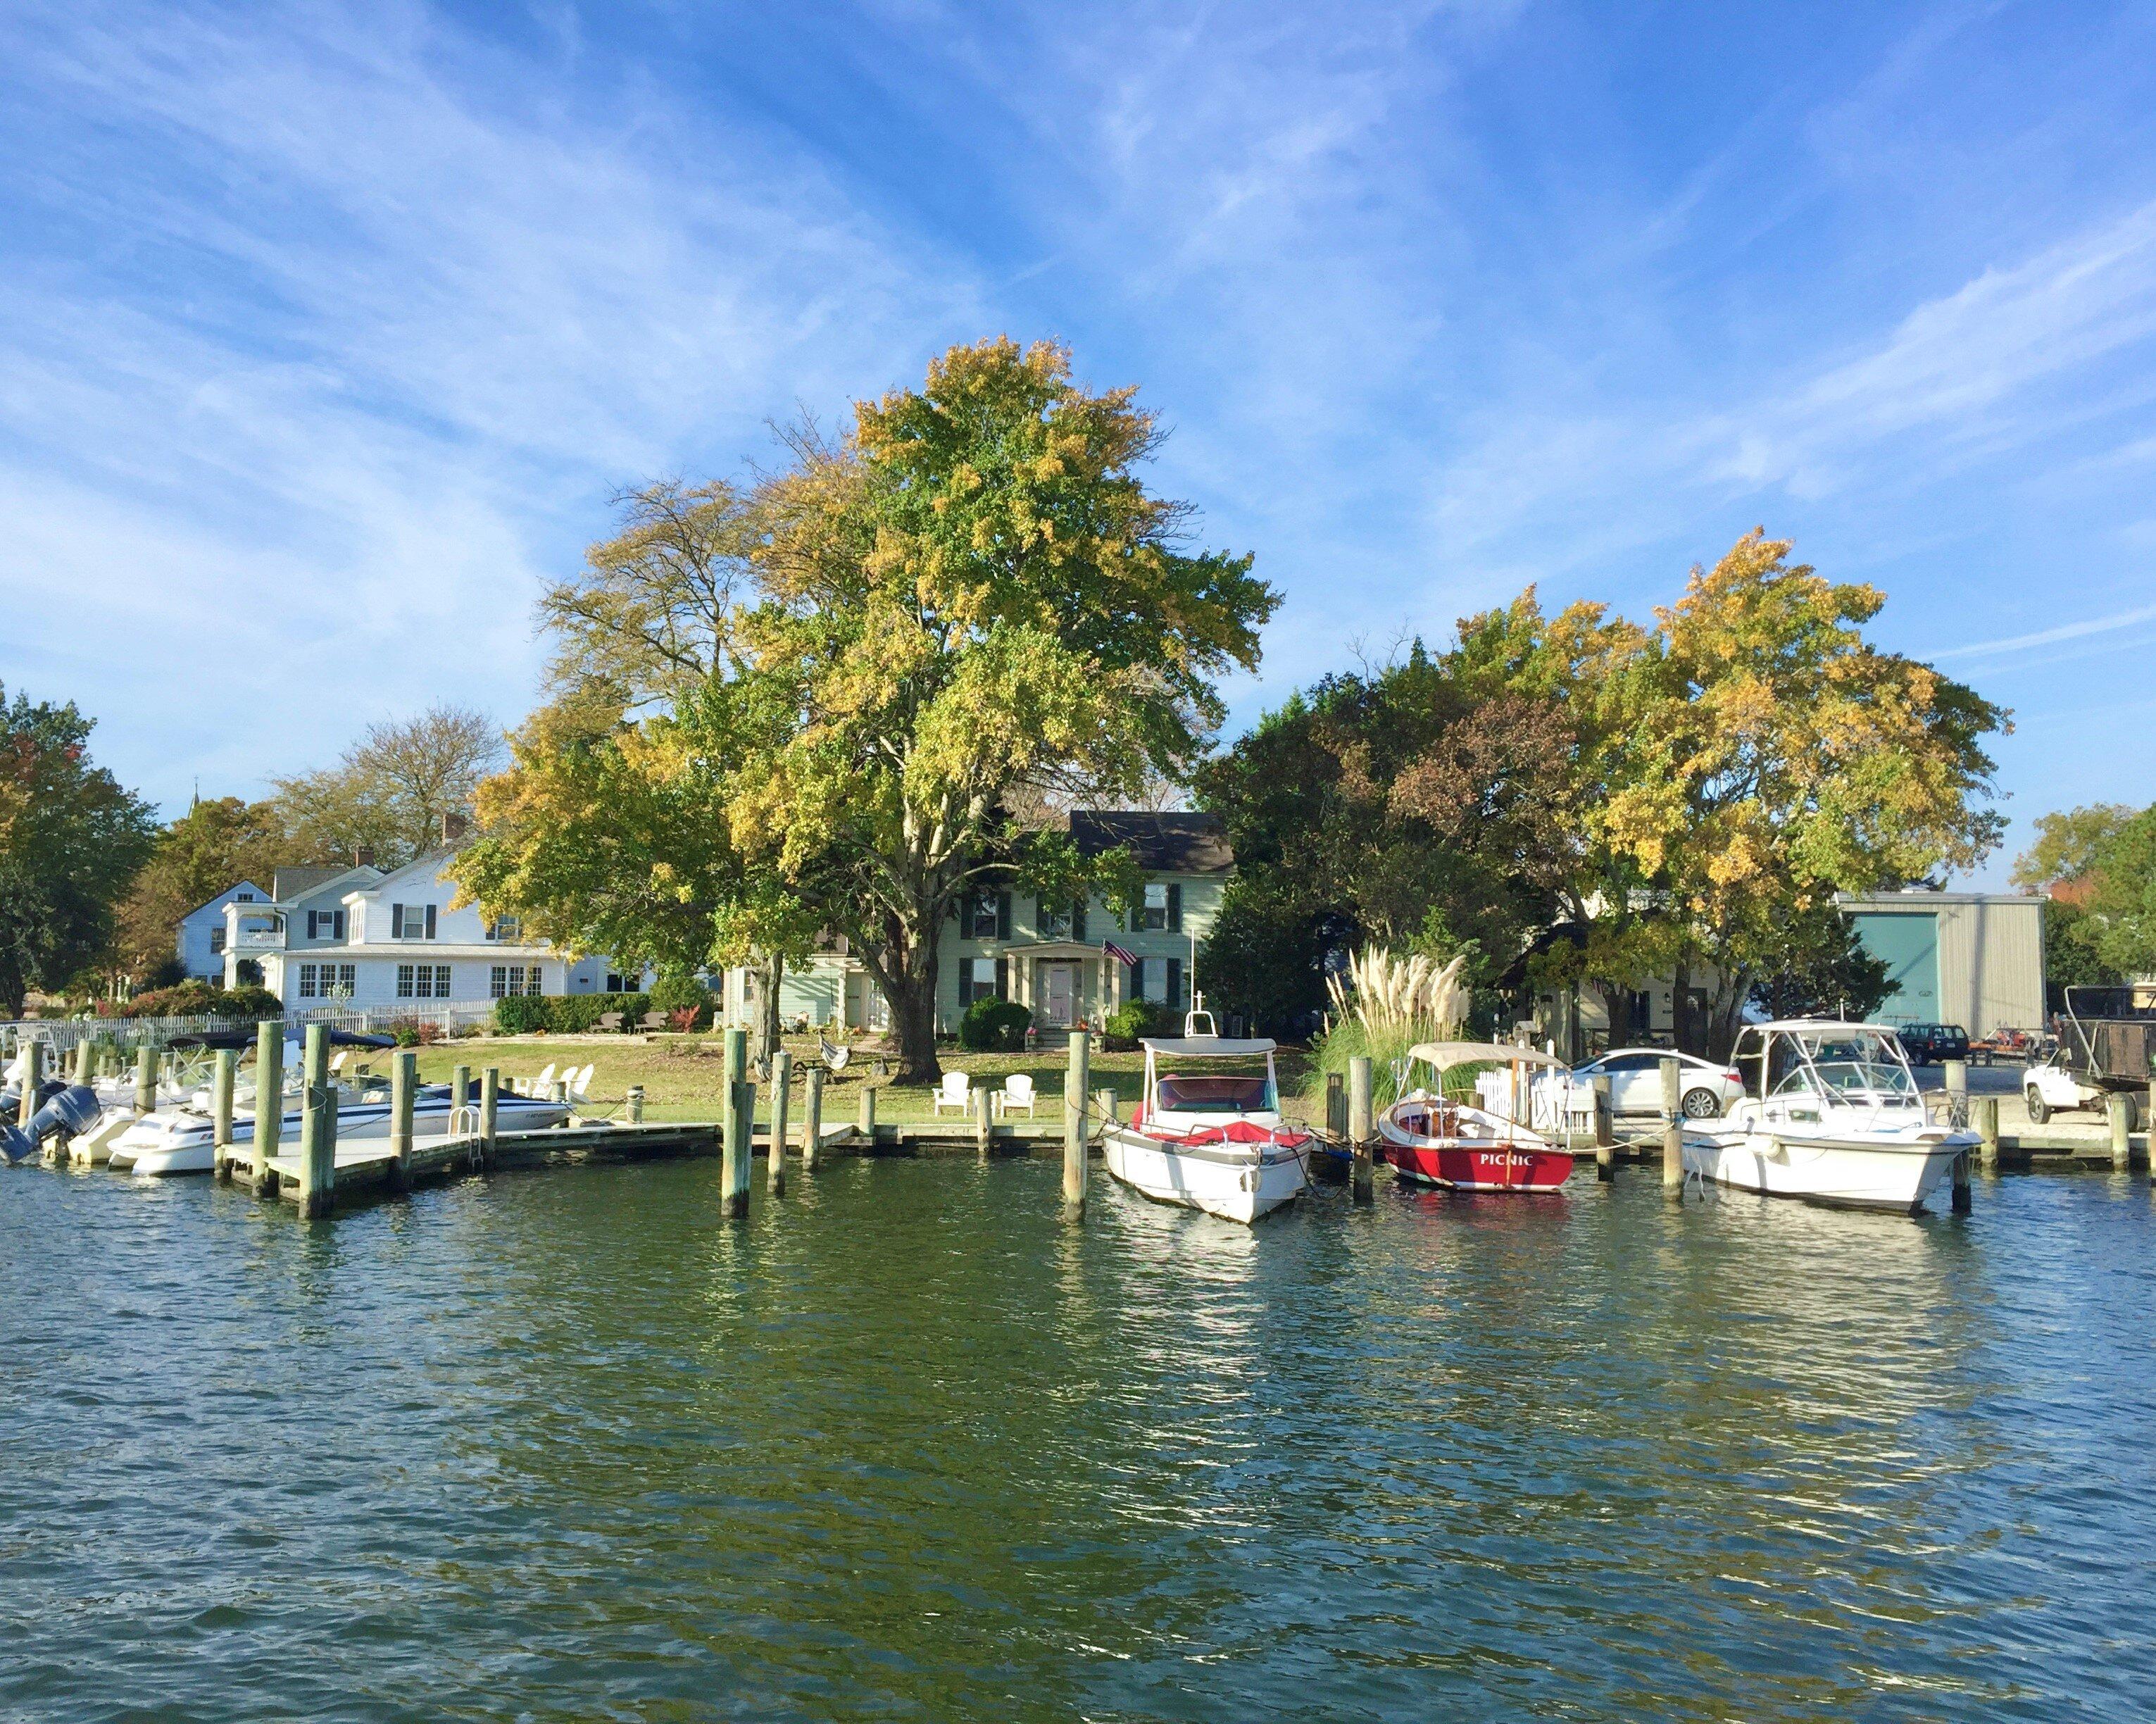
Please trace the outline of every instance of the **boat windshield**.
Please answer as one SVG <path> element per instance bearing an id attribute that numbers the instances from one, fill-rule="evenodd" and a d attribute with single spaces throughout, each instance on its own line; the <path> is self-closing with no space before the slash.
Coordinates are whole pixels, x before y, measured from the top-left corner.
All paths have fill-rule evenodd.
<path id="1" fill-rule="evenodd" d="M 1860 1059 L 1825 1060 L 1793 1073 L 1776 1089 L 1779 1095 L 1815 1094 L 1841 1100 L 1915 1098 L 1917 1090 L 1908 1073 L 1899 1066 Z"/>
<path id="2" fill-rule="evenodd" d="M 1163 1076 L 1158 1082 L 1158 1104 L 1160 1110 L 1213 1113 L 1246 1113 L 1276 1111 L 1271 1082 L 1265 1076 L 1250 1075 Z"/>

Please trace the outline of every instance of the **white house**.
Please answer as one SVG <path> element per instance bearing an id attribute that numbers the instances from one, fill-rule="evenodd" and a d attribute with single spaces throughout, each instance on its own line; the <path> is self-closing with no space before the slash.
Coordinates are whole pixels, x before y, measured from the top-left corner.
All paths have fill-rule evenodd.
<path id="1" fill-rule="evenodd" d="M 399 1006 L 487 1006 L 505 996 L 601 991 L 609 979 L 604 959 L 568 960 L 544 940 L 526 939 L 515 918 L 489 919 L 475 905 L 450 908 L 459 888 L 444 872 L 454 852 L 444 849 L 388 874 L 369 867 L 280 870 L 269 901 L 233 898 L 225 905 L 225 985 L 238 985 L 239 963 L 250 960 L 260 967 L 263 984 L 291 1010 L 345 1001 L 356 1008 L 393 1011 Z"/>
<path id="2" fill-rule="evenodd" d="M 227 934 L 226 909 L 234 903 L 250 903 L 271 898 L 272 894 L 251 881 L 242 881 L 185 914 L 177 925 L 175 939 L 176 955 L 188 980 L 217 980 L 227 973 L 224 954 Z"/>

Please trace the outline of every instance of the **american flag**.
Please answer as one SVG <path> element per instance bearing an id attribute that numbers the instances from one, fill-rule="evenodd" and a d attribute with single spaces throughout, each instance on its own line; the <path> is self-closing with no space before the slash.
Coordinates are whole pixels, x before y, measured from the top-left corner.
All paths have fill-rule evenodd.
<path id="1" fill-rule="evenodd" d="M 1103 939 L 1101 950 L 1103 955 L 1117 960 L 1128 967 L 1135 968 L 1139 961 L 1137 955 L 1110 940 Z"/>

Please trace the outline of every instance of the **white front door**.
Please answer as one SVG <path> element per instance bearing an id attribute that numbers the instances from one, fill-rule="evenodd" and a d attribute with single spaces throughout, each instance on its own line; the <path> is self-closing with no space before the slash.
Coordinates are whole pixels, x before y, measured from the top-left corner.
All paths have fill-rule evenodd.
<path id="1" fill-rule="evenodd" d="M 1073 1025 L 1075 991 L 1075 966 L 1068 963 L 1043 964 L 1040 971 L 1042 987 L 1042 1013 L 1045 1024 L 1049 1027 L 1067 1029 Z"/>

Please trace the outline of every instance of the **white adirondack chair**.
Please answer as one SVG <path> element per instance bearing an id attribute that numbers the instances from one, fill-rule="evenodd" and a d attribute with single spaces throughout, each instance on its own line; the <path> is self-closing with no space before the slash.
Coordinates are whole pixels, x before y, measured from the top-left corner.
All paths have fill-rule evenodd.
<path id="1" fill-rule="evenodd" d="M 537 1097 L 545 1098 L 552 1095 L 551 1086 L 555 1074 L 556 1064 L 551 1061 L 530 1083 L 525 1093 Z"/>
<path id="2" fill-rule="evenodd" d="M 1033 1077 L 1024 1073 L 1017 1073 L 1006 1078 L 998 1099 L 999 1111 L 1006 1116 L 1022 1109 L 1029 1118 L 1035 1115 L 1035 1090 Z"/>
<path id="3" fill-rule="evenodd" d="M 953 1111 L 963 1115 L 970 1112 L 971 1079 L 968 1074 L 962 1071 L 952 1070 L 944 1073 L 939 1088 L 932 1094 L 932 1117 L 947 1111 Z"/>

